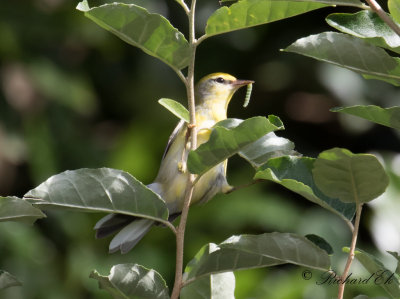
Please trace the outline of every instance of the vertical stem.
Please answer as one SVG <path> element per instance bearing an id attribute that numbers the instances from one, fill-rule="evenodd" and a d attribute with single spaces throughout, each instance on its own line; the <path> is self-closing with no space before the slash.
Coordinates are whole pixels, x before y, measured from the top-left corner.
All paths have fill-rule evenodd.
<path id="1" fill-rule="evenodd" d="M 345 280 L 348 275 L 350 268 L 352 262 L 354 258 L 354 255 L 357 239 L 358 234 L 361 215 L 362 208 L 362 204 L 357 204 L 356 215 L 351 243 L 350 250 L 345 267 L 343 273 L 341 277 L 341 282 L 339 285 L 338 295 L 337 299 L 343 299 L 345 284 Z"/>
<path id="2" fill-rule="evenodd" d="M 189 44 L 191 48 L 191 56 L 188 68 L 188 74 L 186 80 L 186 85 L 189 111 L 190 115 L 190 124 L 187 126 L 190 133 L 190 149 L 194 151 L 197 147 L 197 135 L 195 107 L 194 78 L 195 55 L 196 49 L 195 26 L 195 10 L 196 0 L 192 0 L 190 10 L 187 12 L 189 20 Z M 176 241 L 176 263 L 174 287 L 171 295 L 171 299 L 178 299 L 182 285 L 184 246 L 184 237 L 189 209 L 194 188 L 194 183 L 196 176 L 192 174 L 189 174 L 186 187 L 180 222 L 177 228 Z"/>

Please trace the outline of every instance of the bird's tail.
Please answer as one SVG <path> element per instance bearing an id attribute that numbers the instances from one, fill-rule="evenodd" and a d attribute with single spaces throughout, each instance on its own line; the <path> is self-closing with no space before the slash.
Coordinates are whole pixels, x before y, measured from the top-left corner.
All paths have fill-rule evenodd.
<path id="1" fill-rule="evenodd" d="M 120 214 L 109 214 L 99 220 L 96 224 L 94 228 L 96 231 L 96 238 L 104 238 L 118 231 L 119 231 L 114 237 L 110 243 L 108 252 L 113 253 L 119 250 L 124 254 L 130 251 L 144 236 L 150 229 L 154 222 L 153 220 Z M 161 194 L 162 189 L 159 183 L 153 183 L 146 186 L 158 194 Z"/>
<path id="2" fill-rule="evenodd" d="M 109 248 L 110 254 L 119 250 L 124 254 L 130 251 L 144 236 L 150 229 L 154 222 L 153 220 L 146 219 L 142 218 L 138 218 L 126 215 L 118 214 L 109 214 L 104 217 L 97 222 L 94 228 L 96 231 L 96 238 L 103 238 L 108 236 L 121 229 L 114 237 L 110 243 Z"/>

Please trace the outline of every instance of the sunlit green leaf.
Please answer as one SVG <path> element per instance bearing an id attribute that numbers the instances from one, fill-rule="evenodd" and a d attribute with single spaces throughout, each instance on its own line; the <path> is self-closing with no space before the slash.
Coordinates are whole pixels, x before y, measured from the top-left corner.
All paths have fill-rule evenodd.
<path id="1" fill-rule="evenodd" d="M 342 13 L 337 13 L 329 15 L 327 19 L 328 24 L 342 32 L 361 38 L 377 46 L 381 47 L 400 53 L 400 38 L 377 14 L 370 11 L 364 10 L 354 14 Z"/>
<path id="2" fill-rule="evenodd" d="M 235 282 L 235 277 L 233 272 L 225 272 L 213 274 L 197 279 L 182 289 L 181 294 L 181 299 L 203 299 L 214 298 L 229 299 L 234 298 Z M 214 251 L 220 249 L 216 244 L 210 243 L 202 248 L 199 253 L 197 253 L 195 258 L 188 265 L 185 270 L 185 272 L 190 270 L 192 266 L 196 267 L 196 261 L 207 256 Z M 186 276 L 189 272 L 183 274 Z"/>
<path id="3" fill-rule="evenodd" d="M 214 12 L 208 19 L 206 27 L 206 36 L 211 36 L 241 29 L 268 23 L 297 15 L 323 7 L 330 6 L 327 4 L 312 2 L 289 1 L 265 0 L 242 0 L 233 4 L 229 7 L 224 6 Z"/>
<path id="4" fill-rule="evenodd" d="M 135 264 L 120 264 L 112 267 L 109 276 L 101 276 L 97 271 L 93 271 L 89 277 L 98 280 L 100 288 L 105 290 L 111 294 L 113 298 L 134 299 L 155 299 L 153 298 L 162 299 L 166 299 L 170 298 L 168 294 L 168 288 L 164 280 L 159 273 L 154 270 L 145 268 L 145 267 Z"/>
<path id="5" fill-rule="evenodd" d="M 384 192 L 389 183 L 389 179 L 383 167 L 379 162 L 376 157 L 370 154 L 352 154 L 348 149 L 334 148 L 320 153 L 314 164 L 313 175 L 316 184 L 319 189 L 327 195 L 333 197 L 338 198 L 344 202 L 350 202 L 359 204 L 373 200 Z"/>
<path id="6" fill-rule="evenodd" d="M 173 27 L 167 19 L 160 15 L 150 13 L 142 7 L 132 4 L 114 3 L 90 8 L 86 0 L 78 4 L 77 9 L 83 11 L 86 16 L 105 29 L 111 32 L 126 42 L 161 60 L 176 70 L 187 67 L 190 56 L 190 51 L 188 43 L 183 34 Z"/>
<path id="7" fill-rule="evenodd" d="M 0 291 L 3 289 L 14 286 L 21 286 L 22 284 L 18 279 L 6 271 L 0 270 Z"/>
<path id="8" fill-rule="evenodd" d="M 339 107 L 331 109 L 331 111 L 344 113 L 357 116 L 371 121 L 382 125 L 394 128 L 400 130 L 400 107 L 383 108 L 378 106 L 370 105 L 355 105 L 357 106 L 345 107 Z"/>
<path id="9" fill-rule="evenodd" d="M 400 1 L 398 0 L 388 0 L 388 5 L 389 11 L 395 21 L 400 24 Z"/>
<path id="10" fill-rule="evenodd" d="M 67 171 L 53 176 L 43 183 L 34 189 L 28 192 L 24 197 L 37 206 L 45 208 L 56 207 L 66 209 L 73 209 L 88 212 L 96 212 L 117 213 L 147 218 L 157 220 L 164 220 L 168 219 L 168 210 L 163 200 L 155 193 L 129 174 L 120 170 L 105 168 L 98 169 L 80 169 L 72 171 Z"/>
<path id="11" fill-rule="evenodd" d="M 258 235 L 249 235 L 233 236 L 223 242 L 214 249 L 215 244 L 211 244 L 204 246 L 192 261 L 188 265 L 185 270 L 184 281 L 188 283 L 205 276 L 212 274 L 244 269 L 265 267 L 277 265 L 285 263 L 289 263 L 319 270 L 327 270 L 330 266 L 330 259 L 326 251 L 320 248 L 304 237 L 288 233 L 281 233 L 275 232 Z"/>
<path id="12" fill-rule="evenodd" d="M 374 256 L 363 251 L 358 248 L 355 252 L 355 256 L 360 263 L 367 269 L 370 274 L 374 274 L 374 283 L 381 286 L 392 298 L 400 298 L 400 284 L 398 278 L 390 270 L 386 269 L 384 265 Z M 348 252 L 348 247 L 344 250 Z"/>
<path id="13" fill-rule="evenodd" d="M 32 224 L 38 219 L 46 217 L 40 209 L 33 207 L 31 203 L 30 203 L 25 200 L 15 197 L 0 197 L 0 221 L 15 221 L 27 223 Z"/>
<path id="14" fill-rule="evenodd" d="M 209 140 L 198 147 L 195 151 L 190 151 L 188 159 L 188 168 L 191 173 L 201 174 L 212 168 L 214 166 L 242 150 L 248 145 L 269 133 L 284 128 L 278 117 L 270 116 L 268 119 L 264 117 L 254 117 L 243 121 L 235 119 L 229 119 L 219 122 L 213 128 Z"/>
<path id="15" fill-rule="evenodd" d="M 264 179 L 273 181 L 317 204 L 340 216 L 346 220 L 350 220 L 353 218 L 355 211 L 355 205 L 350 203 L 343 203 L 338 199 L 329 197 L 321 192 L 317 187 L 313 179 L 312 171 L 315 161 L 315 159 L 307 157 L 299 157 L 287 156 L 285 157 L 273 158 L 261 167 L 255 175 L 254 179 Z"/>
<path id="16" fill-rule="evenodd" d="M 158 102 L 168 110 L 176 116 L 181 119 L 189 123 L 190 121 L 189 111 L 181 104 L 178 102 L 171 99 L 163 98 L 158 101 Z"/>
<path id="17" fill-rule="evenodd" d="M 310 57 L 342 67 L 346 68 L 361 74 L 364 77 L 368 79 L 376 79 L 385 81 L 397 86 L 400 85 L 400 59 L 392 57 L 382 49 L 368 43 L 361 39 L 345 34 L 330 32 L 326 32 L 320 34 L 312 35 L 298 40 L 283 51 L 293 52 Z"/>

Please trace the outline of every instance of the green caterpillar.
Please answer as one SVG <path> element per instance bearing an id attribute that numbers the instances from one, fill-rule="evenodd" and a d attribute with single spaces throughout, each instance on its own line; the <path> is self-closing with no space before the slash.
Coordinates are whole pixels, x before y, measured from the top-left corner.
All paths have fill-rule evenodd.
<path id="1" fill-rule="evenodd" d="M 247 107 L 249 103 L 252 90 L 252 83 L 249 83 L 247 86 L 247 88 L 244 102 L 243 107 Z"/>

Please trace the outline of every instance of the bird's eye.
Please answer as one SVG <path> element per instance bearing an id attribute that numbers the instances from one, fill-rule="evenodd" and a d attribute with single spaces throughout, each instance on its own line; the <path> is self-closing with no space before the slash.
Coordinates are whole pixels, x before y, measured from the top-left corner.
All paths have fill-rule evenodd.
<path id="1" fill-rule="evenodd" d="M 225 79 L 221 77 L 219 77 L 214 80 L 218 83 L 222 83 L 220 84 L 225 83 Z"/>

